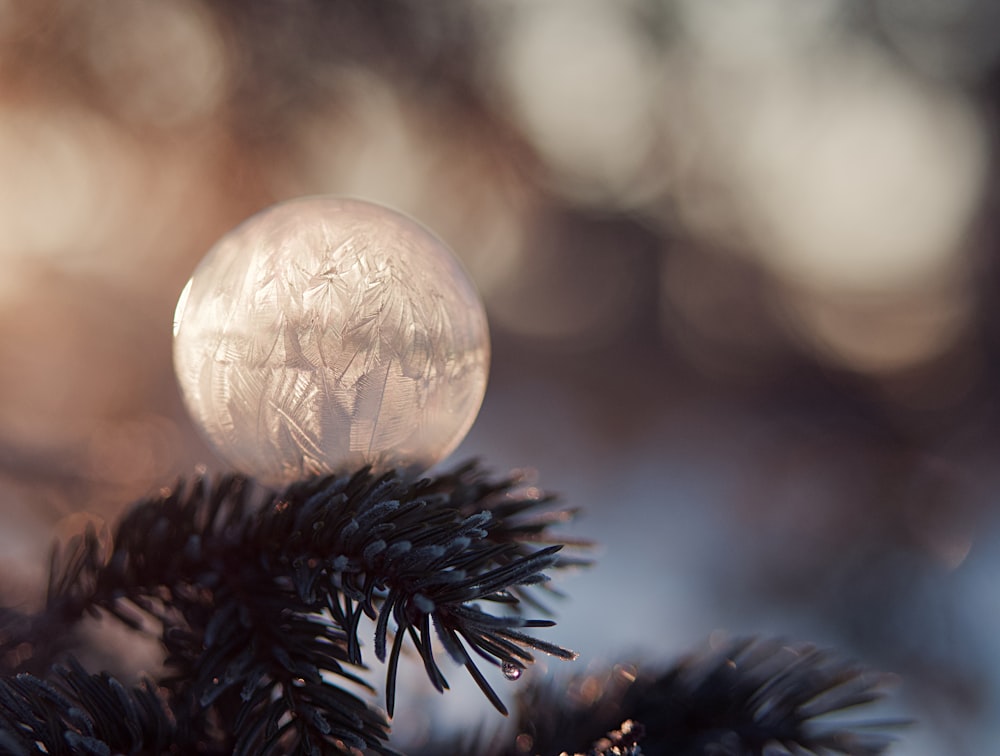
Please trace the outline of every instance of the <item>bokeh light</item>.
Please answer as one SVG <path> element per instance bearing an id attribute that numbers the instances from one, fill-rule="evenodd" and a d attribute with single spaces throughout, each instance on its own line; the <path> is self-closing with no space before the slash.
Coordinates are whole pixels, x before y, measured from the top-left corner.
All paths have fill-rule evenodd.
<path id="1" fill-rule="evenodd" d="M 598 567 L 568 588 L 571 599 L 558 608 L 562 641 L 592 655 L 681 652 L 714 629 L 808 636 L 901 674 L 909 713 L 927 724 L 901 753 L 986 753 L 996 740 L 1000 690 L 997 604 L 982 597 L 1000 554 L 996 461 L 1000 445 L 1000 265 L 998 259 L 996 136 L 1000 131 L 1000 9 L 990 0 L 814 1 L 552 0 L 245 3 L 237 1 L 0 2 L 0 493 L 4 497 L 2 588 L 26 597 L 41 580 L 46 543 L 78 514 L 112 520 L 131 500 L 203 465 L 222 467 L 186 416 L 169 361 L 173 304 L 199 259 L 226 230 L 273 202 L 311 193 L 355 196 L 398 208 L 434 230 L 463 260 L 485 301 L 495 345 L 491 381 L 480 419 L 457 455 L 481 455 L 496 467 L 535 466 L 541 481 L 590 513 L 577 528 L 606 545 Z M 608 628 L 598 622 L 610 592 L 631 602 L 629 628 Z M 420 734 L 445 715 L 408 714 Z"/>
<path id="2" fill-rule="evenodd" d="M 496 67 L 504 104 L 546 163 L 555 189 L 581 201 L 629 206 L 655 186 L 655 176 L 646 171 L 655 146 L 655 112 L 656 62 L 653 47 L 645 41 L 637 3 L 610 4 L 591 0 L 552 0 L 540 3 L 522 2 L 506 3 L 500 12 Z"/>

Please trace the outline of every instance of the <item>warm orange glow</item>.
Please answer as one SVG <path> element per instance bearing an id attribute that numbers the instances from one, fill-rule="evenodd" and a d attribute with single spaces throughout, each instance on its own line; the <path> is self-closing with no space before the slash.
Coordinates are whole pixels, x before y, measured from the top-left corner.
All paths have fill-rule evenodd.
<path id="1" fill-rule="evenodd" d="M 515 4 L 509 9 L 499 42 L 497 69 L 501 87 L 511 107 L 512 114 L 552 170 L 556 189 L 582 201 L 630 205 L 647 195 L 656 177 L 646 175 L 656 136 L 654 91 L 657 84 L 657 67 L 652 51 L 638 41 L 627 6 L 587 0 L 561 0 L 553 2 Z"/>

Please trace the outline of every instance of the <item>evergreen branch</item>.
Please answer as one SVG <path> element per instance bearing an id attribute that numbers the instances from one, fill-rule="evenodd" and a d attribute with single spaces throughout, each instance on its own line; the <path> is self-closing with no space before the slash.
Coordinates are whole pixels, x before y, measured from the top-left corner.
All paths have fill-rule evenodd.
<path id="1" fill-rule="evenodd" d="M 643 752 L 640 743 L 646 734 L 642 725 L 636 723 L 631 720 L 625 720 L 618 729 L 609 732 L 593 744 L 585 756 L 642 756 Z"/>
<path id="2" fill-rule="evenodd" d="M 541 570 L 558 566 L 555 556 L 561 545 L 535 551 L 513 539 L 514 529 L 502 526 L 493 511 L 516 506 L 519 513 L 551 502 L 536 493 L 512 494 L 513 480 L 501 485 L 487 483 L 475 466 L 469 465 L 454 473 L 409 488 L 390 475 L 359 489 L 357 475 L 342 487 L 328 486 L 314 493 L 303 484 L 307 504 L 288 524 L 270 523 L 271 528 L 283 529 L 298 546 L 295 570 L 300 597 L 307 602 L 324 600 L 332 615 L 349 633 L 351 661 L 361 662 L 355 631 L 362 613 L 376 620 L 375 652 L 378 659 L 385 662 L 389 615 L 395 620 L 397 637 L 409 637 L 421 657 L 431 683 L 441 692 L 448 684 L 432 654 L 431 624 L 435 625 L 452 658 L 465 666 L 498 710 L 507 711 L 466 655 L 459 653 L 442 628 L 450 628 L 467 639 L 477 650 L 489 649 L 486 658 L 495 665 L 531 663 L 529 647 L 569 659 L 575 655 L 559 646 L 541 643 L 523 634 L 511 634 L 510 627 L 540 626 L 517 617 L 504 620 L 503 627 L 485 628 L 475 621 L 481 613 L 469 614 L 469 603 L 483 599 L 517 604 L 515 590 L 544 580 Z M 396 663 L 387 666 L 387 709 L 393 713 Z M 277 518 L 291 520 L 293 512 L 281 511 Z M 482 637 L 495 642 L 489 647 L 477 640 Z"/>
<path id="3" fill-rule="evenodd" d="M 532 514 L 551 500 L 533 491 L 515 491 L 517 480 L 490 481 L 474 463 L 436 479 L 413 482 L 391 473 L 377 479 L 364 470 L 353 476 L 306 480 L 277 493 L 260 488 L 240 476 L 226 476 L 213 485 L 201 478 L 139 503 L 124 517 L 113 535 L 113 549 L 90 530 L 56 554 L 45 609 L 33 616 L 9 610 L 0 611 L 0 659 L 9 673 L 44 666 L 73 645 L 72 625 L 89 613 L 107 613 L 137 630 L 157 633 L 166 649 L 170 676 L 161 682 L 177 720 L 176 739 L 239 753 L 354 752 L 365 748 L 385 754 L 388 725 L 382 716 L 335 680 L 364 684 L 353 670 L 362 665 L 359 622 L 363 613 L 376 621 L 375 654 L 384 662 L 392 619 L 394 640 L 387 670 L 390 714 L 401 643 L 408 637 L 420 655 L 432 684 L 441 691 L 448 685 L 432 654 L 432 624 L 452 657 L 460 659 L 500 711 L 506 710 L 466 655 L 456 651 L 459 637 L 493 664 L 532 662 L 531 649 L 571 659 L 573 654 L 555 644 L 541 642 L 517 629 L 551 625 L 514 615 L 493 617 L 469 604 L 482 599 L 517 609 L 524 587 L 543 583 L 542 570 L 558 567 L 557 546 L 538 549 L 530 544 L 552 540 L 546 529 L 566 517 Z M 236 729 L 226 734 L 219 723 L 236 723 Z M 497 512 L 517 520 L 506 524 Z"/>
<path id="4" fill-rule="evenodd" d="M 825 715 L 839 713 L 882 698 L 885 678 L 810 645 L 789 645 L 780 640 L 745 639 L 728 642 L 714 652 L 688 657 L 653 683 L 636 704 L 634 718 L 646 725 L 647 737 L 642 746 L 655 753 L 658 749 L 677 754 L 700 754 L 713 744 L 737 743 L 747 753 L 762 753 L 766 747 L 776 754 L 785 753 L 846 754 L 850 756 L 876 756 L 886 751 L 894 738 L 880 732 L 864 730 L 869 726 L 896 727 L 902 722 L 876 722 L 857 727 L 822 720 Z"/>
<path id="5" fill-rule="evenodd" d="M 432 744 L 424 754 L 448 753 L 467 756 L 520 756 L 524 754 L 624 754 L 652 756 L 702 756 L 715 753 L 748 756 L 791 754 L 874 756 L 885 753 L 894 739 L 884 732 L 906 723 L 896 720 L 848 723 L 826 719 L 882 698 L 884 678 L 808 645 L 792 646 L 778 640 L 747 639 L 729 642 L 714 651 L 685 658 L 662 674 L 639 673 L 630 665 L 620 665 L 602 674 L 589 674 L 558 683 L 530 686 L 518 697 L 516 740 L 467 746 Z M 626 733 L 617 723 L 630 722 Z"/>
<path id="6" fill-rule="evenodd" d="M 178 753 L 174 717 L 159 691 L 150 683 L 128 689 L 108 674 L 90 675 L 72 661 L 69 668 L 57 668 L 55 680 L 48 682 L 27 673 L 0 679 L 0 752 L 21 755 L 47 753 L 51 756 L 77 754 L 108 756 L 112 753 Z"/>
<path id="7" fill-rule="evenodd" d="M 92 523 L 88 523 L 84 532 L 73 536 L 66 544 L 54 546 L 50 559 L 50 569 L 44 610 L 38 614 L 31 614 L 9 607 L 0 607 L 0 669 L 10 673 L 25 672 L 43 675 L 53 661 L 74 644 L 71 630 L 87 608 L 94 610 L 91 601 L 94 591 L 95 576 L 107 559 L 109 537 L 107 533 L 98 534 Z"/>

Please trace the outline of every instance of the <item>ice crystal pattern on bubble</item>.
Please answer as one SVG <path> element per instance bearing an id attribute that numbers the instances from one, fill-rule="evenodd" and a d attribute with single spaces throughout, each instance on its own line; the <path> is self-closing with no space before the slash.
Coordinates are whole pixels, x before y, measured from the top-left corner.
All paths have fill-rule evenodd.
<path id="1" fill-rule="evenodd" d="M 365 466 L 426 469 L 450 453 L 470 428 L 484 395 L 490 353 L 484 310 L 468 278 L 444 244 L 416 222 L 379 206 L 359 201 L 315 198 L 284 203 L 255 216 L 222 239 L 199 266 L 179 300 L 175 320 L 175 366 L 190 412 L 222 456 L 241 470 L 274 483 Z"/>

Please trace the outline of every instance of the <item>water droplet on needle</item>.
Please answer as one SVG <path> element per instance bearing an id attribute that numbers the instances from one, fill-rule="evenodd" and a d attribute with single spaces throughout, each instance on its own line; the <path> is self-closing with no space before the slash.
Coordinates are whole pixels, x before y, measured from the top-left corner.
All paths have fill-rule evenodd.
<path id="1" fill-rule="evenodd" d="M 504 677 L 511 681 L 516 681 L 522 676 L 523 668 L 515 664 L 504 662 L 501 667 Z"/>

